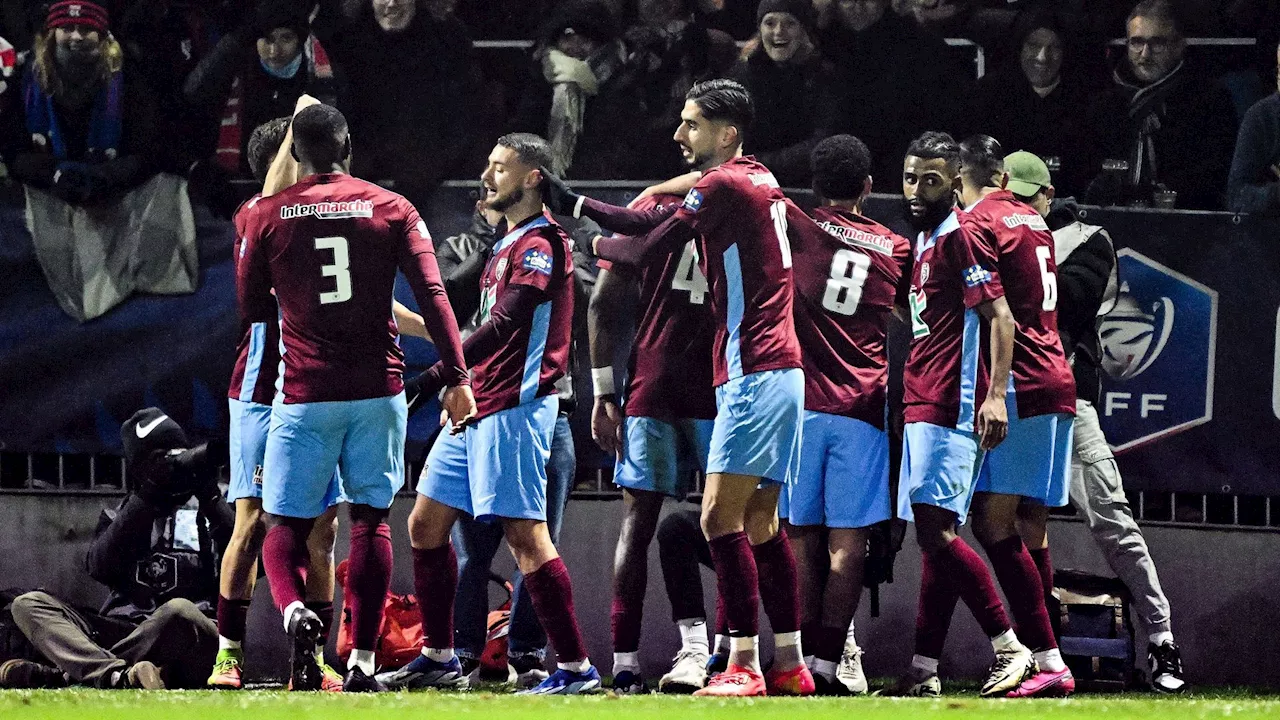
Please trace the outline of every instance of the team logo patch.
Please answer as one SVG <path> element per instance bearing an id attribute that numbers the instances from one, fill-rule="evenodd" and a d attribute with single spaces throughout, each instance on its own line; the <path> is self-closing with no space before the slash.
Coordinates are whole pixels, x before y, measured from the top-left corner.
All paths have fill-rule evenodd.
<path id="1" fill-rule="evenodd" d="M 1101 320 L 1100 335 L 1102 343 L 1103 395 L 1099 418 L 1108 439 L 1115 451 L 1129 449 L 1210 421 L 1212 416 L 1218 292 L 1137 252 L 1127 248 L 1117 252 L 1122 283 L 1115 308 Z"/>
<path id="2" fill-rule="evenodd" d="M 500 257 L 495 265 L 495 279 L 501 280 L 507 268 L 508 260 L 506 257 Z"/>
<path id="3" fill-rule="evenodd" d="M 976 264 L 964 270 L 963 277 L 965 285 L 972 288 L 992 281 L 992 274 L 980 265 Z"/>
<path id="4" fill-rule="evenodd" d="M 920 279 L 921 285 L 926 284 L 930 276 L 930 266 L 928 262 L 924 262 L 921 266 L 920 275 Z"/>
<path id="5" fill-rule="evenodd" d="M 416 229 L 419 235 L 424 239 L 430 240 L 431 238 L 427 227 L 424 221 L 420 219 L 416 225 Z"/>
<path id="6" fill-rule="evenodd" d="M 541 251 L 534 249 L 530 249 L 522 256 L 521 263 L 525 269 L 549 276 L 552 272 L 553 262 L 551 257 L 547 254 Z"/>
<path id="7" fill-rule="evenodd" d="M 684 200 L 683 207 L 692 212 L 697 212 L 700 208 L 703 201 L 703 195 L 695 188 L 689 191 Z"/>

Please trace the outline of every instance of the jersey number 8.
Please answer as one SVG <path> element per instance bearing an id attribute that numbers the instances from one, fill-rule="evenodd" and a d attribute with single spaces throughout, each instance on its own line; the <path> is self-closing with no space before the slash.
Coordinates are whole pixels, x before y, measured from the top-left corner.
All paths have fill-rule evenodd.
<path id="1" fill-rule="evenodd" d="M 834 255 L 822 302 L 823 308 L 834 313 L 850 316 L 855 313 L 860 302 L 864 284 L 867 278 L 871 261 L 868 256 L 848 249 L 841 249 Z"/>
<path id="2" fill-rule="evenodd" d="M 334 291 L 319 293 L 319 300 L 321 304 L 342 303 L 352 298 L 351 278 L 349 268 L 348 242 L 346 238 L 338 236 L 331 237 L 320 237 L 315 239 L 315 246 L 317 250 L 330 250 L 333 255 L 333 263 L 321 265 L 321 275 L 327 277 L 334 277 L 337 286 Z"/>

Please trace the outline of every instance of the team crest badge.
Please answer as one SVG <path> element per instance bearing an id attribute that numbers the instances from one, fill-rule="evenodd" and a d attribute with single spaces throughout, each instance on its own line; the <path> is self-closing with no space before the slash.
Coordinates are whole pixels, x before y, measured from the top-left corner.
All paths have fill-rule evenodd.
<path id="1" fill-rule="evenodd" d="M 508 261 L 506 257 L 498 258 L 495 268 L 495 279 L 501 280 L 507 267 Z"/>
<path id="2" fill-rule="evenodd" d="M 928 281 L 930 274 L 930 266 L 928 262 L 923 262 L 921 268 L 920 276 L 921 280 L 920 281 L 922 285 Z"/>

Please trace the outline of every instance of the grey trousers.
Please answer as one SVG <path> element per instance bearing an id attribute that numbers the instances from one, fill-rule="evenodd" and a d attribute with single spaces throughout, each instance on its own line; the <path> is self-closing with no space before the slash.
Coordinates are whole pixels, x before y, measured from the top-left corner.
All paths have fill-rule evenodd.
<path id="1" fill-rule="evenodd" d="M 1161 588 L 1156 569 L 1142 534 L 1129 507 L 1116 461 L 1101 428 L 1097 412 L 1091 403 L 1077 398 L 1074 434 L 1073 472 L 1070 494 L 1071 502 L 1083 516 L 1095 540 L 1113 571 L 1123 581 L 1130 591 L 1137 614 L 1149 633 L 1171 632 L 1169 603 Z"/>
<path id="2" fill-rule="evenodd" d="M 101 647 L 93 638 L 95 634 L 88 620 L 77 610 L 45 592 L 36 591 L 19 596 L 13 602 L 11 608 L 15 622 L 34 646 L 64 672 L 71 683 L 106 687 L 111 683 L 112 675 L 142 661 L 149 661 L 160 667 L 167 688 L 204 688 L 217 653 L 218 639 L 216 624 L 185 599 L 171 599 L 110 648 Z"/>

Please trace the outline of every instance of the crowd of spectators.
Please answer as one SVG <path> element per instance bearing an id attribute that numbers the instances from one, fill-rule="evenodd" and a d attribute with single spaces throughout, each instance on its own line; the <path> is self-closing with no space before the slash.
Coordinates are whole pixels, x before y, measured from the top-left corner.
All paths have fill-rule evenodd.
<path id="1" fill-rule="evenodd" d="M 104 0 L 27 2 L 4 4 L 0 36 L 17 50 L 0 97 L 0 152 L 11 177 L 81 205 L 129 188 L 159 170 L 187 176 L 195 199 L 226 215 L 240 199 L 228 181 L 249 176 L 244 149 L 253 126 L 287 113 L 304 91 L 339 106 L 351 121 L 356 175 L 390 185 L 421 206 L 444 179 L 474 178 L 494 137 L 505 131 L 530 131 L 549 138 L 558 172 L 575 180 L 661 179 L 684 170 L 672 136 L 687 87 L 704 78 L 731 76 L 752 89 L 759 115 L 746 144 L 787 186 L 808 186 L 807 153 L 823 136 L 854 133 L 872 149 L 875 190 L 898 192 L 899 160 L 908 140 L 926 129 L 994 134 L 1005 145 L 1049 158 L 1059 190 L 1090 202 L 1259 211 L 1280 207 L 1280 142 L 1274 96 L 1254 110 L 1236 149 L 1237 129 L 1251 105 L 1264 98 L 1280 33 L 1280 9 L 1265 0 L 1142 0 L 1017 0 Z M 1187 37 L 1255 37 L 1253 47 L 1196 47 Z M 962 38 L 982 48 L 986 73 L 979 78 L 972 46 L 948 41 Z M 476 47 L 475 40 L 527 40 L 530 44 Z"/>

